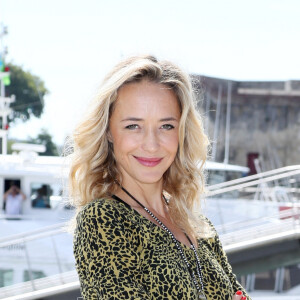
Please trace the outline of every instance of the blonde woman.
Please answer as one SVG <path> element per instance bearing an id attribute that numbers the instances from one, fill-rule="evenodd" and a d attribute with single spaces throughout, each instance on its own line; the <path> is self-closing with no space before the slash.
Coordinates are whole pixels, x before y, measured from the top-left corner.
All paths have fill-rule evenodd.
<path id="1" fill-rule="evenodd" d="M 214 228 L 206 218 L 193 215 L 193 208 L 204 190 L 204 180 L 201 166 L 205 161 L 209 142 L 203 131 L 202 123 L 194 107 L 192 86 L 189 77 L 172 63 L 158 60 L 150 55 L 130 58 L 118 64 L 104 80 L 98 94 L 84 119 L 78 126 L 74 134 L 74 149 L 70 177 L 70 185 L 73 202 L 77 209 L 76 226 L 74 238 L 74 251 L 83 299 L 194 299 L 250 299 L 233 274 Z"/>

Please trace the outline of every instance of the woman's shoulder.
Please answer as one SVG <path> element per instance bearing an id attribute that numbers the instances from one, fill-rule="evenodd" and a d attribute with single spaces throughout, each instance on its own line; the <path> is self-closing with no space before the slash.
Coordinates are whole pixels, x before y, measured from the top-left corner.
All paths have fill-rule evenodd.
<path id="1" fill-rule="evenodd" d="M 216 237 L 217 233 L 216 229 L 214 225 L 211 220 L 207 217 L 205 215 L 201 214 L 200 216 L 199 214 L 199 219 L 201 226 L 200 235 L 202 238 L 209 239 L 213 239 Z"/>
<path id="2" fill-rule="evenodd" d="M 92 217 L 98 217 L 105 216 L 108 218 L 116 218 L 116 216 L 121 217 L 124 212 L 127 208 L 119 201 L 113 198 L 109 197 L 105 197 L 105 198 L 96 199 L 93 201 L 87 204 L 82 208 L 78 214 L 78 218 L 85 217 L 83 218 Z"/>

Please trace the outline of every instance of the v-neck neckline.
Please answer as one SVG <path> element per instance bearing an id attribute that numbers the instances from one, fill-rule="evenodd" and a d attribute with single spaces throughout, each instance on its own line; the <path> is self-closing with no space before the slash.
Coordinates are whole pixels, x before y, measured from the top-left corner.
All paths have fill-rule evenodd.
<path id="1" fill-rule="evenodd" d="M 170 236 L 163 228 L 147 218 L 140 213 L 126 202 L 119 197 L 114 194 L 114 195 L 110 196 L 114 199 L 122 203 L 129 209 L 135 213 L 137 215 L 143 220 L 149 223 L 150 222 L 152 226 L 154 226 L 164 233 Z M 182 242 L 177 239 L 176 239 L 177 241 L 181 246 L 182 247 L 187 250 L 193 250 L 191 246 L 192 245 L 188 246 Z M 199 243 L 197 239 L 196 238 L 197 244 L 197 248 L 195 245 L 196 251 L 198 251 L 199 245 Z M 174 244 L 173 240 L 172 241 Z"/>

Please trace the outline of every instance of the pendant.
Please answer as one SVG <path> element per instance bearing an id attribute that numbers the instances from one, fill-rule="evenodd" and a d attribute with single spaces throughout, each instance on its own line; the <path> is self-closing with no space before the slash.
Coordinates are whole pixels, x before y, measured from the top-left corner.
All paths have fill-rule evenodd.
<path id="1" fill-rule="evenodd" d="M 206 300 L 206 297 L 202 291 L 200 294 L 199 292 L 199 299 L 203 299 Z"/>

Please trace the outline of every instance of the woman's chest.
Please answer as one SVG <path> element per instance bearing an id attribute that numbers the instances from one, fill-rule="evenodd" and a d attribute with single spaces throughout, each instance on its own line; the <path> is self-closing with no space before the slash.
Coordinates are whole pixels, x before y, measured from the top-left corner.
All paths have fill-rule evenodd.
<path id="1" fill-rule="evenodd" d="M 177 240 L 184 244 L 185 246 L 190 247 L 191 244 L 190 241 L 195 245 L 197 244 L 197 241 L 195 237 L 191 236 L 187 237 L 187 236 L 178 225 L 173 223 L 169 218 L 163 218 L 162 216 L 158 216 L 158 221 L 154 218 L 142 208 L 134 206 L 133 209 L 134 209 L 142 216 L 150 222 L 150 226 L 147 227 L 149 228 L 154 227 L 151 225 L 159 226 L 162 231 L 165 226 L 172 234 L 176 239 Z"/>
<path id="2" fill-rule="evenodd" d="M 155 228 L 147 227 L 144 231 L 144 238 L 146 242 L 141 255 L 140 265 L 144 280 L 152 293 L 156 294 L 157 296 L 161 293 L 165 295 L 165 299 L 197 299 L 196 295 L 197 291 L 186 263 L 176 246 L 168 235 Z M 205 245 L 200 243 L 197 251 L 198 257 L 201 267 L 202 279 L 205 293 L 208 299 L 228 299 L 233 293 L 232 285 L 226 273 L 222 267 L 214 253 Z M 193 270 L 197 275 L 197 260 L 195 254 L 192 249 L 186 248 L 181 243 L 180 245 L 185 257 Z M 201 286 L 200 277 L 196 275 L 198 284 Z"/>

